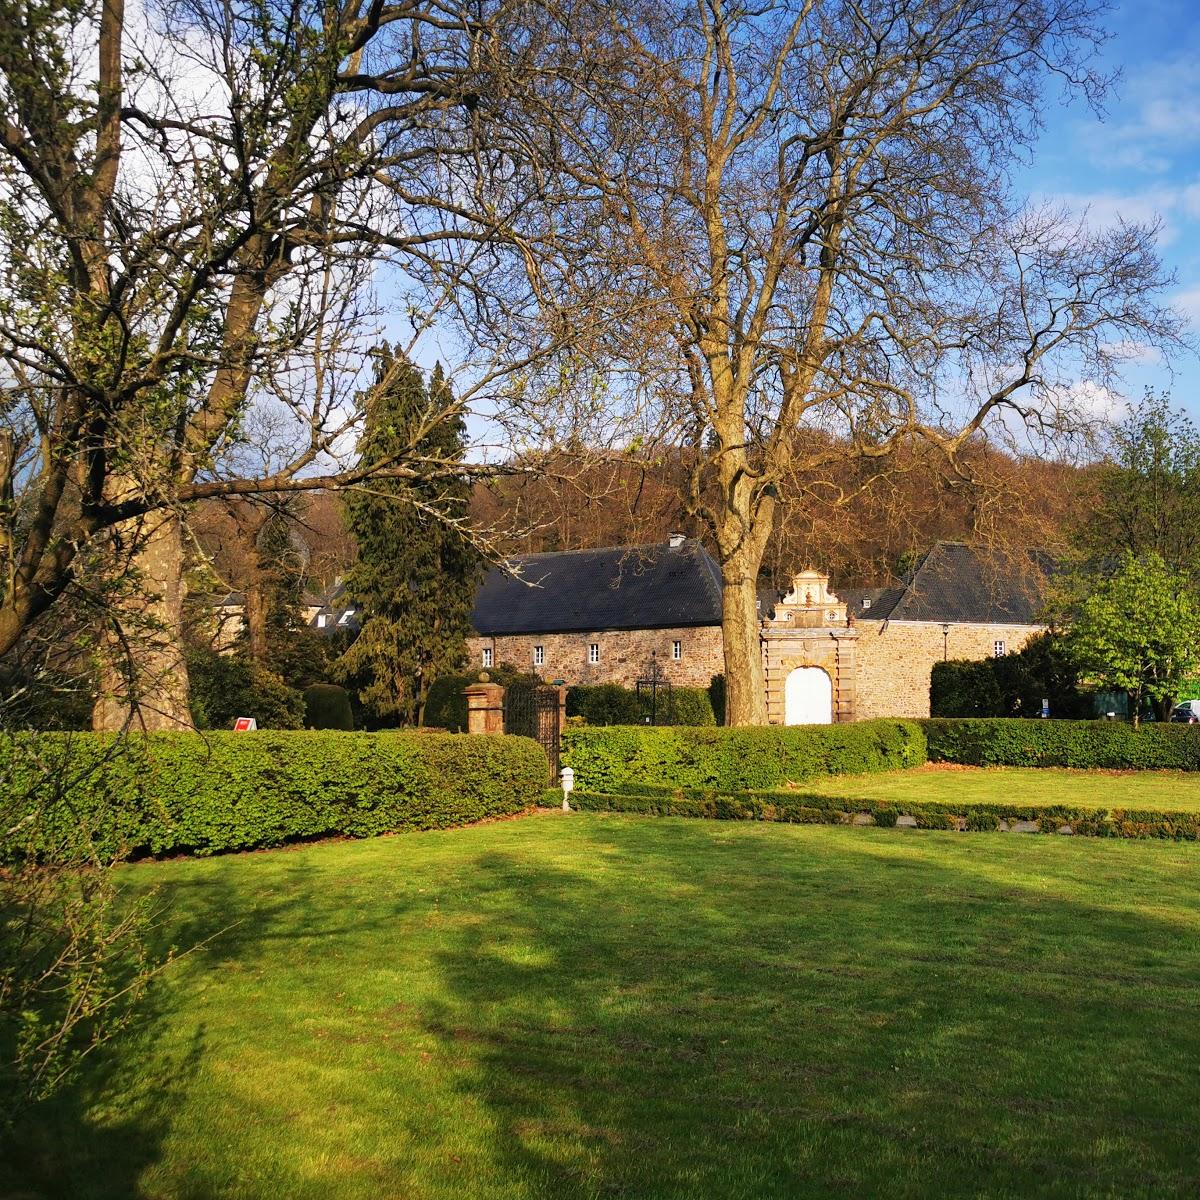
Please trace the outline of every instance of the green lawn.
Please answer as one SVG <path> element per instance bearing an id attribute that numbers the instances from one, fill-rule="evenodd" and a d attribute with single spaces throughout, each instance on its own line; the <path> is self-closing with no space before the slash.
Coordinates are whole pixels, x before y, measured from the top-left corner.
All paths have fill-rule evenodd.
<path id="1" fill-rule="evenodd" d="M 798 1197 L 1184 1197 L 1200 1193 L 1200 845 L 574 815 L 129 869 L 130 882 L 163 885 L 164 937 L 182 947 L 241 922 L 173 968 L 139 1034 L 94 1061 L 79 1083 L 18 1133 L 16 1157 L 0 1168 L 0 1196 L 405 1200 L 544 1197 L 749 1198 Z"/>
<path id="2" fill-rule="evenodd" d="M 1064 804 L 1083 807 L 1152 809 L 1200 812 L 1200 777 L 1195 773 L 1171 771 L 1130 772 L 1007 768 L 971 768 L 931 764 L 919 769 L 867 775 L 826 777 L 804 782 L 803 790 L 830 796 L 895 801 L 916 800 L 958 803 Z"/>

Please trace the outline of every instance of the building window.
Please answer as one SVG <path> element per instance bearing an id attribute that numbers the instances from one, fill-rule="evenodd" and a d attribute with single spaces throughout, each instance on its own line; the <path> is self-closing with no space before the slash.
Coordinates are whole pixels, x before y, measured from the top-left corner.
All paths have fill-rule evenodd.
<path id="1" fill-rule="evenodd" d="M 682 658 L 682 644 L 681 640 L 673 640 L 672 645 L 672 659 L 679 662 Z"/>
<path id="2" fill-rule="evenodd" d="M 862 606 L 863 610 L 870 609 L 872 602 L 870 598 L 862 598 Z"/>
<path id="3" fill-rule="evenodd" d="M 325 628 L 328 622 L 328 614 L 319 614 L 317 618 L 317 628 Z"/>
<path id="4" fill-rule="evenodd" d="M 1004 657 L 1006 653 L 1006 645 L 1004 640 L 995 640 L 993 648 L 994 658 Z"/>
<path id="5" fill-rule="evenodd" d="M 355 614 L 355 609 L 347 609 L 341 616 L 338 621 L 339 626 L 346 626 Z"/>
<path id="6" fill-rule="evenodd" d="M 535 666 L 540 666 L 544 665 L 544 645 L 535 645 L 533 653 L 533 661 Z"/>
<path id="7" fill-rule="evenodd" d="M 485 668 L 491 668 L 493 665 L 493 650 L 490 648 L 484 648 L 482 651 L 482 666 Z"/>
<path id="8" fill-rule="evenodd" d="M 599 647 L 599 643 L 590 643 L 588 650 L 588 662 L 593 665 L 598 664 L 600 660 Z"/>

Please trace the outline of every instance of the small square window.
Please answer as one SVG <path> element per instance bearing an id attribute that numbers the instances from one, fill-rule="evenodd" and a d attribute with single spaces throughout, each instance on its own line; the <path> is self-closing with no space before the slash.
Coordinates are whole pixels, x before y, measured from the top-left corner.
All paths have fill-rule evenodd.
<path id="1" fill-rule="evenodd" d="M 588 651 L 588 662 L 591 664 L 598 664 L 600 660 L 599 643 L 590 643 Z"/>
<path id="2" fill-rule="evenodd" d="M 317 628 L 326 628 L 328 621 L 328 614 L 319 614 L 317 618 Z"/>
<path id="3" fill-rule="evenodd" d="M 995 640 L 994 642 L 993 651 L 994 657 L 998 658 L 1006 656 L 1006 644 L 1004 640 Z"/>
<path id="4" fill-rule="evenodd" d="M 535 666 L 540 666 L 544 665 L 544 646 L 540 645 L 535 645 L 533 653 L 533 661 Z"/>
<path id="5" fill-rule="evenodd" d="M 672 659 L 679 662 L 682 658 L 682 644 L 681 640 L 673 640 L 672 645 Z"/>
<path id="6" fill-rule="evenodd" d="M 862 598 L 862 608 L 865 610 L 870 609 L 872 602 L 870 598 Z"/>
<path id="7" fill-rule="evenodd" d="M 484 648 L 482 651 L 482 667 L 489 668 L 493 666 L 493 650 L 490 648 Z"/>

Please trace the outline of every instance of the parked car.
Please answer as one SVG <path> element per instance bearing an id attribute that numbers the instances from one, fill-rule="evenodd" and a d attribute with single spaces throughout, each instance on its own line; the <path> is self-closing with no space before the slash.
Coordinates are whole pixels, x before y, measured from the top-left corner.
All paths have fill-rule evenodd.
<path id="1" fill-rule="evenodd" d="M 1188 700 L 1176 705 L 1171 713 L 1170 719 L 1171 723 L 1180 723 L 1195 724 L 1200 723 L 1200 700 Z"/>

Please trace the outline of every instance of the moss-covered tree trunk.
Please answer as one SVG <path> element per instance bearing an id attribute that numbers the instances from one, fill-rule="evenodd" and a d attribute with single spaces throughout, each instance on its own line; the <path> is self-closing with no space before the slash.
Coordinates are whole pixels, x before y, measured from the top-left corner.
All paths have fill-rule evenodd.
<path id="1" fill-rule="evenodd" d="M 170 509 L 147 516 L 139 529 L 124 528 L 117 532 L 137 539 L 136 548 L 126 561 L 129 585 L 113 604 L 100 648 L 99 695 L 93 711 L 93 728 L 98 731 L 116 731 L 127 727 L 147 731 L 193 729 L 184 642 L 183 536 L 179 516 Z"/>

